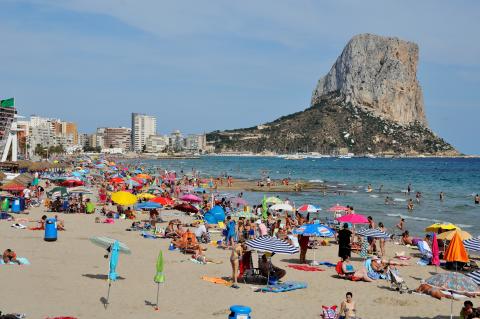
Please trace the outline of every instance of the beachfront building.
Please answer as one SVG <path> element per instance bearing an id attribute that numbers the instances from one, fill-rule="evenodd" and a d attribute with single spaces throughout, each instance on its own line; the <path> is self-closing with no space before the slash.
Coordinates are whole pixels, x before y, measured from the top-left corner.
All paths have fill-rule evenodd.
<path id="1" fill-rule="evenodd" d="M 206 150 L 206 134 L 189 134 L 185 139 L 185 150 L 193 152 L 202 152 Z"/>
<path id="2" fill-rule="evenodd" d="M 132 146 L 132 150 L 136 152 L 141 152 L 145 150 L 147 138 L 152 135 L 156 135 L 156 117 L 138 113 L 132 113 L 131 136 Z"/>
<path id="3" fill-rule="evenodd" d="M 121 149 L 125 152 L 131 151 L 131 128 L 121 127 L 115 128 L 104 128 L 103 135 L 103 140 L 104 148 L 116 148 Z"/>
<path id="4" fill-rule="evenodd" d="M 146 152 L 151 153 L 159 153 L 165 151 L 169 144 L 169 138 L 168 136 L 156 135 L 150 135 L 146 140 Z"/>
<path id="5" fill-rule="evenodd" d="M 169 145 L 170 149 L 176 152 L 185 150 L 184 149 L 184 140 L 182 135 L 180 131 L 178 130 L 176 130 L 170 134 L 169 141 Z"/>

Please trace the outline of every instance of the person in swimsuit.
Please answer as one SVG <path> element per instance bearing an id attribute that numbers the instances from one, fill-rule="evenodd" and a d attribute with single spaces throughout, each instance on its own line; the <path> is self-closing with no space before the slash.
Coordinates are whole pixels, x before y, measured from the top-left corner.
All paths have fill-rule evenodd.
<path id="1" fill-rule="evenodd" d="M 354 281 L 358 281 L 362 280 L 367 282 L 371 282 L 374 281 L 370 278 L 368 276 L 367 270 L 364 268 L 358 269 L 360 270 L 355 270 L 353 266 L 350 262 L 350 257 L 346 256 L 342 258 L 342 271 L 346 278 L 351 280 Z"/>
<path id="2" fill-rule="evenodd" d="M 480 204 L 480 198 L 479 194 L 475 194 L 477 195 L 474 197 L 474 202 L 476 205 Z"/>
<path id="3" fill-rule="evenodd" d="M 346 300 L 342 301 L 340 308 L 340 313 L 339 319 L 344 319 L 355 318 L 356 314 L 355 300 L 354 302 L 353 300 L 353 295 L 351 292 L 347 292 L 346 295 Z"/>
<path id="4" fill-rule="evenodd" d="M 2 260 L 3 259 L 4 264 L 15 263 L 21 266 L 21 262 L 16 259 L 16 254 L 13 250 L 9 249 L 8 249 L 3 252 Z"/>
<path id="5" fill-rule="evenodd" d="M 239 270 L 239 261 L 241 260 L 243 253 L 243 248 L 241 243 L 237 243 L 233 248 L 232 246 L 232 252 L 230 258 L 230 260 L 232 268 L 232 279 L 233 283 L 232 288 L 239 288 L 237 279 L 237 275 Z"/>

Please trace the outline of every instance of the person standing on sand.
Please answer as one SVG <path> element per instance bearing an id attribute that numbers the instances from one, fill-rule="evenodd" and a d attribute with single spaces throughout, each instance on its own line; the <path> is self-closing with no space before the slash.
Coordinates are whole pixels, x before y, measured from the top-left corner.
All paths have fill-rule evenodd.
<path id="1" fill-rule="evenodd" d="M 230 287 L 238 289 L 239 288 L 237 275 L 239 270 L 239 263 L 243 255 L 243 248 L 241 243 L 237 243 L 236 245 L 232 247 L 232 251 L 230 259 L 231 264 L 232 268 L 232 277 L 233 285 Z"/>
<path id="2" fill-rule="evenodd" d="M 338 255 L 338 257 L 342 258 L 351 256 L 351 246 L 350 242 L 351 242 L 352 233 L 348 228 L 348 224 L 344 222 L 343 228 L 338 233 L 338 237 L 337 235 L 339 248 Z"/>

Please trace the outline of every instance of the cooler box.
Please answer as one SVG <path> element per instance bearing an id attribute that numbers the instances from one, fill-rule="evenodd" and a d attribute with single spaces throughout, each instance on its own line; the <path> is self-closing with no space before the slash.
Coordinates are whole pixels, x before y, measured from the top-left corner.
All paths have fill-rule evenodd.
<path id="1" fill-rule="evenodd" d="M 231 312 L 228 318 L 229 319 L 251 319 L 250 312 L 251 314 L 251 308 L 247 306 L 238 305 L 234 305 L 230 307 L 230 310 Z"/>

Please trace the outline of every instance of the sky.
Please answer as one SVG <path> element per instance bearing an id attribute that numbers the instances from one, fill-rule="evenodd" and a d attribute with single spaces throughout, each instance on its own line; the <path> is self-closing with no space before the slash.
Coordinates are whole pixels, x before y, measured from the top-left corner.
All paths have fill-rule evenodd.
<path id="1" fill-rule="evenodd" d="M 254 126 L 309 107 L 311 95 L 318 79 L 327 73 L 350 38 L 359 33 L 372 33 L 397 37 L 418 43 L 420 50 L 418 77 L 423 88 L 427 117 L 431 129 L 463 152 L 469 154 L 480 154 L 479 132 L 480 100 L 480 1 L 406 0 L 399 1 L 317 0 L 170 1 L 152 0 L 0 0 L 0 100 L 14 96 L 19 113 L 26 116 L 34 114 L 77 122 L 80 132 L 89 133 L 102 126 L 130 126 L 132 111 L 156 116 L 159 133 L 166 134 L 176 129 L 186 133 L 195 133 Z"/>

